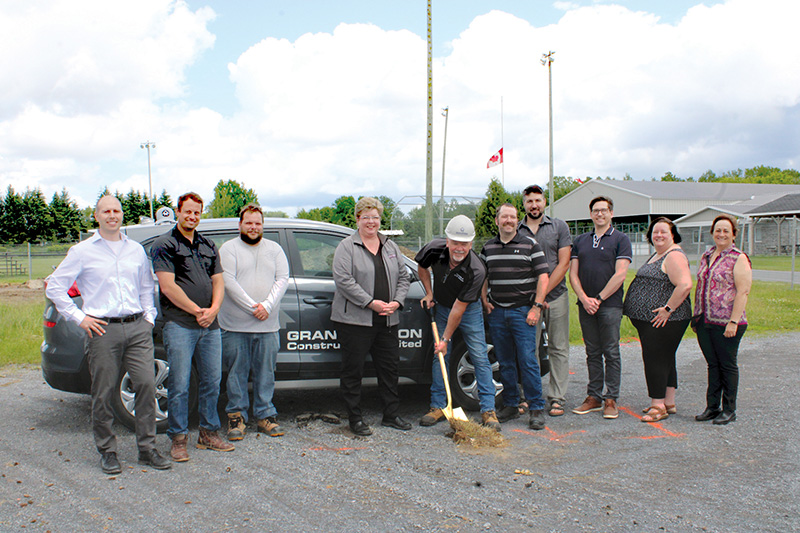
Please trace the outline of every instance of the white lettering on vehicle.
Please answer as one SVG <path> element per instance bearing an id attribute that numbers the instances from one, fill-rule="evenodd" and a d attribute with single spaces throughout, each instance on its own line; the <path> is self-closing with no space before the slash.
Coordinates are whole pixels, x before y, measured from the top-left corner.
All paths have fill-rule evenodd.
<path id="1" fill-rule="evenodd" d="M 318 351 L 339 350 L 341 347 L 335 330 L 289 330 L 287 333 L 287 340 L 286 349 L 292 351 L 296 350 L 301 351 Z M 399 345 L 400 348 L 422 348 L 423 329 L 398 329 Z M 302 342 L 304 341 L 315 341 L 313 342 Z"/>

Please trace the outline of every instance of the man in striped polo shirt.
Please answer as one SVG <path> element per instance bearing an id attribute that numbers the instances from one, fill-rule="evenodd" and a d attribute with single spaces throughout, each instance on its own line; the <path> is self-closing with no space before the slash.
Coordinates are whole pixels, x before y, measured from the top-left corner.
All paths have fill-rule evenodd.
<path id="1" fill-rule="evenodd" d="M 518 365 L 524 394 L 530 409 L 529 428 L 536 430 L 544 429 L 544 406 L 540 370 L 536 352 L 536 325 L 540 319 L 549 279 L 549 268 L 543 250 L 533 237 L 520 234 L 517 230 L 518 222 L 517 208 L 507 202 L 498 208 L 496 218 L 499 234 L 485 243 L 480 255 L 487 265 L 487 281 L 484 285 L 482 300 L 488 316 L 488 322 L 500 368 L 501 381 L 504 387 L 502 394 L 504 406 L 498 413 L 498 418 L 501 422 L 519 417 Z"/>

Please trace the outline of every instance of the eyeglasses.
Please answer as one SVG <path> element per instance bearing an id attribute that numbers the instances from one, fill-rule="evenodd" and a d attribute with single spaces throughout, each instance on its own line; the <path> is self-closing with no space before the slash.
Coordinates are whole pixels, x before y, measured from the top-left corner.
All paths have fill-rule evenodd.
<path id="1" fill-rule="evenodd" d="M 606 214 L 610 212 L 611 211 L 607 208 L 600 208 L 598 209 L 592 209 L 591 212 L 592 215 L 601 214 Z"/>
<path id="2" fill-rule="evenodd" d="M 378 216 L 362 216 L 358 218 L 361 220 L 368 221 L 378 221 L 382 218 Z"/>

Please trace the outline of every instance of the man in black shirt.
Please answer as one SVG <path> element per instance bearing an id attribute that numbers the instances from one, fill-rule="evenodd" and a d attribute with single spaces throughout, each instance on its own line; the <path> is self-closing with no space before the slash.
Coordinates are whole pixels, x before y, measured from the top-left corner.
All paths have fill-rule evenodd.
<path id="1" fill-rule="evenodd" d="M 166 322 L 162 332 L 170 366 L 168 406 L 169 427 L 168 434 L 172 440 L 171 454 L 174 461 L 183 462 L 189 459 L 187 450 L 189 387 L 193 356 L 197 353 L 197 368 L 199 380 L 199 429 L 197 448 L 231 452 L 235 447 L 218 436 L 220 422 L 217 407 L 221 377 L 221 335 L 217 317 L 224 295 L 223 272 L 215 245 L 196 231 L 203 205 L 201 197 L 195 193 L 186 193 L 178 199 L 177 224 L 173 230 L 157 239 L 151 249 L 154 270 L 159 281 L 161 306 Z"/>
<path id="2" fill-rule="evenodd" d="M 449 368 L 452 335 L 459 329 L 468 349 L 474 366 L 483 424 L 500 432 L 500 426 L 495 413 L 495 388 L 488 356 L 480 299 L 481 291 L 486 275 L 486 267 L 471 248 L 475 233 L 473 222 L 465 215 L 458 215 L 449 222 L 445 231 L 447 239 L 435 239 L 423 247 L 416 256 L 419 276 L 427 292 L 421 303 L 433 306 L 438 330 L 443 333 L 440 342 L 433 350 L 445 354 L 445 361 Z M 419 420 L 421 426 L 432 426 L 444 418 L 443 408 L 447 405 L 443 377 L 438 365 L 435 361 L 432 376 L 430 411 Z"/>

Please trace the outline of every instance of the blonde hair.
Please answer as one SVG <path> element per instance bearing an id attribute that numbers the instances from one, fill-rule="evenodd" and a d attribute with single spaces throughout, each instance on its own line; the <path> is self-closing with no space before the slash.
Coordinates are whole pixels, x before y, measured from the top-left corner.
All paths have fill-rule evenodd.
<path id="1" fill-rule="evenodd" d="M 376 198 L 372 197 L 362 197 L 357 201 L 355 208 L 355 214 L 356 218 L 359 218 L 363 212 L 367 210 L 376 209 L 381 217 L 384 210 L 383 204 Z"/>

